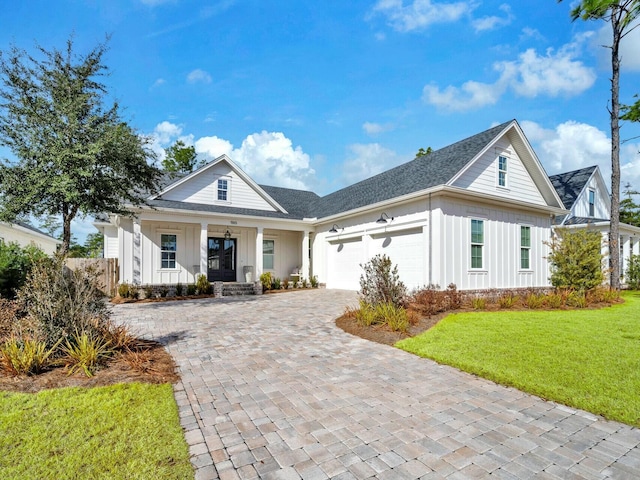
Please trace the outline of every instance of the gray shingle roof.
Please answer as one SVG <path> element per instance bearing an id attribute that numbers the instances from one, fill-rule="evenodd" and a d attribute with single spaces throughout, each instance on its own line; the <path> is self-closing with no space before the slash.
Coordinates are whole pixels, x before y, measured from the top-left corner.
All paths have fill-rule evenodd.
<path id="1" fill-rule="evenodd" d="M 297 219 L 317 217 L 321 218 L 391 199 L 447 183 L 499 134 L 515 120 L 511 120 L 423 156 L 320 198 L 314 192 L 277 187 L 260 185 L 262 189 L 287 210 L 288 214 L 252 209 L 171 201 L 159 198 L 148 202 L 153 207 L 228 214 Z M 163 178 L 163 188 L 178 180 L 179 176 Z"/>
<path id="2" fill-rule="evenodd" d="M 590 224 L 604 222 L 609 222 L 609 219 L 601 219 L 590 217 L 572 217 L 565 221 L 564 225 L 573 225 Z"/>
<path id="3" fill-rule="evenodd" d="M 597 167 L 595 166 L 591 166 L 582 169 L 555 175 L 549 177 L 552 184 L 558 193 L 566 209 L 570 210 Z"/>
<path id="4" fill-rule="evenodd" d="M 445 184 L 450 180 L 490 142 L 514 120 L 511 120 L 431 153 L 425 156 L 418 157 L 411 161 L 369 178 L 321 198 L 314 208 L 314 216 L 320 218 L 340 213 L 412 193 L 428 188 Z"/>

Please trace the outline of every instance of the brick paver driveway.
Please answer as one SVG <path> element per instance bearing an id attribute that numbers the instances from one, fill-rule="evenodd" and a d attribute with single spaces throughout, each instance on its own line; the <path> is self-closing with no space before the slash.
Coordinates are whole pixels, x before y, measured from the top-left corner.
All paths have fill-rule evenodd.
<path id="1" fill-rule="evenodd" d="M 319 290 L 234 299 L 206 300 L 116 306 L 113 312 L 141 332 L 164 343 L 178 363 L 183 382 L 175 387 L 181 417 L 198 479 L 256 478 L 309 479 L 342 478 L 532 478 L 640 478 L 640 430 L 539 399 L 383 345 L 371 343 L 340 331 L 332 321 L 349 304 L 355 304 L 355 293 L 341 291 Z"/>

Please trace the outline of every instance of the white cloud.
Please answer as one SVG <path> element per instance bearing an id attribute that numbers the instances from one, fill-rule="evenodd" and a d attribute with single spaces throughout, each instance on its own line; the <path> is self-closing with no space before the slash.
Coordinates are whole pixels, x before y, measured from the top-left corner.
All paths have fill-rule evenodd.
<path id="1" fill-rule="evenodd" d="M 503 4 L 498 8 L 506 15 L 502 16 L 487 16 L 473 20 L 472 25 L 475 31 L 478 32 L 492 30 L 500 27 L 509 25 L 513 21 L 514 17 L 508 4 Z"/>
<path id="2" fill-rule="evenodd" d="M 385 15 L 389 23 L 396 31 L 405 32 L 424 29 L 435 23 L 444 23 L 455 22 L 474 8 L 474 4 L 468 1 L 464 1 L 452 3 L 434 2 L 430 0 L 414 0 L 405 6 L 403 0 L 379 0 L 372 9 L 370 16 L 377 14 Z"/>
<path id="3" fill-rule="evenodd" d="M 192 84 L 197 83 L 207 83 L 205 84 L 211 83 L 212 79 L 210 75 L 205 71 L 200 69 L 196 69 L 192 71 L 187 75 L 187 82 Z"/>
<path id="4" fill-rule="evenodd" d="M 177 140 L 181 140 L 186 145 L 193 145 L 193 134 L 182 135 L 183 130 L 182 126 L 167 121 L 163 121 L 156 126 L 150 136 L 152 141 L 151 142 L 150 148 L 155 152 L 158 162 L 161 162 L 166 156 L 165 148 L 167 148 Z"/>
<path id="5" fill-rule="evenodd" d="M 382 124 L 370 122 L 365 122 L 362 127 L 366 134 L 372 136 L 388 131 L 393 129 L 393 125 L 389 124 Z"/>
<path id="6" fill-rule="evenodd" d="M 508 90 L 512 90 L 516 95 L 533 98 L 539 95 L 547 95 L 553 97 L 578 95 L 592 86 L 596 78 L 595 72 L 575 58 L 578 54 L 582 44 L 588 35 L 575 37 L 573 42 L 562 47 L 556 52 L 549 48 L 544 55 L 540 55 L 533 49 L 529 49 L 519 55 L 517 61 L 494 62 L 493 69 L 501 73 L 495 83 L 482 83 L 474 81 L 465 82 L 461 87 L 449 86 L 442 90 L 433 84 L 425 86 L 423 92 L 423 101 L 445 110 L 460 111 L 474 109 L 493 104 Z"/>
<path id="7" fill-rule="evenodd" d="M 526 135 L 544 166 L 548 174 L 554 174 L 566 172 L 594 165 L 598 165 L 607 184 L 609 184 L 611 172 L 611 140 L 607 133 L 591 125 L 573 121 L 564 122 L 551 129 L 544 128 L 538 123 L 524 120 L 521 125 Z M 628 181 L 634 188 L 640 188 L 640 156 L 638 152 L 640 148 L 640 143 L 626 143 L 621 146 L 620 152 L 621 174 L 621 183 L 623 187 Z"/>
<path id="8" fill-rule="evenodd" d="M 314 182 L 315 172 L 311 166 L 310 157 L 299 146 L 294 147 L 292 141 L 280 132 L 271 132 L 264 131 L 246 136 L 239 148 L 234 148 L 231 142 L 215 136 L 201 138 L 195 141 L 196 152 L 204 154 L 212 159 L 225 153 L 252 178 L 258 183 L 297 189 L 310 189 Z"/>
<path id="9" fill-rule="evenodd" d="M 343 172 L 342 177 L 345 184 L 349 185 L 382 172 L 393 166 L 400 164 L 402 160 L 395 152 L 382 146 L 376 142 L 372 144 L 353 144 L 348 146 L 348 156 L 343 165 Z"/>
<path id="10" fill-rule="evenodd" d="M 631 25 L 632 30 L 623 38 L 621 42 L 619 55 L 621 60 L 621 69 L 628 71 L 640 71 L 640 19 Z M 612 45 L 612 31 L 610 23 L 604 23 L 593 37 L 592 47 L 595 51 L 601 65 L 609 71 L 611 67 L 611 49 L 604 47 Z"/>
<path id="11" fill-rule="evenodd" d="M 159 78 L 152 84 L 151 89 L 159 87 L 167 82 L 163 78 Z"/>

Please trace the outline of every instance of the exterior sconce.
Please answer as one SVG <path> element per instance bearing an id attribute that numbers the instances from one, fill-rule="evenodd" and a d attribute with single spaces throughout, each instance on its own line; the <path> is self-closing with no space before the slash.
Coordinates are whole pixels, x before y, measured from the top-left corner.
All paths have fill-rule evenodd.
<path id="1" fill-rule="evenodd" d="M 329 233 L 338 233 L 338 228 L 342 228 L 340 229 L 343 230 L 345 229 L 340 227 L 336 224 L 333 224 L 332 228 L 329 231 Z"/>
<path id="2" fill-rule="evenodd" d="M 224 239 L 227 240 L 229 240 L 231 238 L 231 234 L 229 230 L 227 229 L 224 235 Z"/>
<path id="3" fill-rule="evenodd" d="M 384 212 L 383 212 L 378 220 L 376 220 L 376 223 L 379 224 L 386 224 L 387 222 L 387 220 L 393 221 L 394 219 L 394 217 L 390 217 Z"/>

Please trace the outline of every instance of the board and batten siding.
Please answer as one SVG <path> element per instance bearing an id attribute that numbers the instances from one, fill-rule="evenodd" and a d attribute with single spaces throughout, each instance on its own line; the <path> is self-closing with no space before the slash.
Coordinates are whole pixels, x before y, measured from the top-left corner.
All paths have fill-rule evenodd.
<path id="1" fill-rule="evenodd" d="M 104 248 L 104 253 L 103 251 L 104 258 L 118 258 L 118 231 L 117 227 L 113 226 L 109 226 L 103 228 Z"/>
<path id="2" fill-rule="evenodd" d="M 263 240 L 274 240 L 274 269 L 263 268 L 263 272 L 270 272 L 273 276 L 282 280 L 287 279 L 291 280 L 291 273 L 302 266 L 302 232 L 289 231 L 269 229 L 265 229 L 263 233 Z M 308 275 L 304 272 L 303 277 L 309 280 Z"/>
<path id="3" fill-rule="evenodd" d="M 546 205 L 546 203 L 513 146 L 504 137 L 479 158 L 454 182 L 453 186 L 506 198 L 513 200 L 517 200 L 538 205 Z M 503 156 L 507 158 L 506 187 L 498 186 L 498 156 Z"/>
<path id="4" fill-rule="evenodd" d="M 592 218 L 607 219 L 610 217 L 609 209 L 606 200 L 609 194 L 597 180 L 596 175 L 593 175 L 574 203 L 572 210 L 573 216 L 580 217 L 591 217 L 589 214 L 589 190 L 593 190 L 595 193 L 594 214 Z"/>
<path id="5" fill-rule="evenodd" d="M 223 162 L 211 168 L 206 169 L 175 188 L 162 195 L 162 199 L 200 204 L 233 206 L 242 208 L 272 211 L 277 211 L 269 203 L 241 178 L 225 163 Z M 228 186 L 227 201 L 217 201 L 217 182 L 218 178 L 228 179 Z"/>
<path id="6" fill-rule="evenodd" d="M 473 290 L 477 289 L 542 287 L 549 286 L 548 246 L 543 243 L 549 240 L 551 232 L 549 216 L 532 214 L 515 210 L 499 209 L 474 205 L 446 199 L 442 199 L 433 214 L 434 220 L 434 251 L 433 255 L 434 267 L 434 281 L 444 288 L 452 282 L 461 290 Z M 484 229 L 483 269 L 471 269 L 471 219 L 483 220 Z M 521 226 L 529 226 L 531 234 L 530 269 L 520 269 L 520 240 Z"/>

